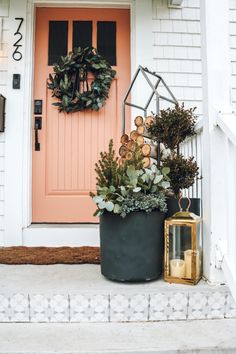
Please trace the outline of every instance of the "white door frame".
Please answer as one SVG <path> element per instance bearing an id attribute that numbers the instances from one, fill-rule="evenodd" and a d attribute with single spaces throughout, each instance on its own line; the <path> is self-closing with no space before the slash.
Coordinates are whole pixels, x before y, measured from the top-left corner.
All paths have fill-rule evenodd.
<path id="1" fill-rule="evenodd" d="M 105 0 L 101 1 L 77 0 L 10 0 L 10 24 L 9 63 L 7 97 L 6 152 L 5 179 L 5 228 L 4 245 L 63 245 L 89 245 L 98 244 L 98 225 L 59 226 L 43 225 L 31 226 L 32 218 L 32 116 L 33 94 L 34 54 L 35 13 L 36 7 L 42 6 L 53 7 L 101 7 L 130 8 L 131 14 L 131 76 L 139 64 L 150 67 L 152 60 L 152 0 L 123 0 L 113 1 Z M 25 19 L 22 29 L 23 39 L 22 43 L 23 57 L 22 62 L 15 62 L 11 57 L 13 45 L 16 40 L 14 37 L 15 17 L 21 17 Z M 22 89 L 17 91 L 12 89 L 12 73 L 22 73 Z M 138 97 L 138 92 L 134 92 L 133 97 Z M 14 104 L 17 99 L 18 105 Z"/>

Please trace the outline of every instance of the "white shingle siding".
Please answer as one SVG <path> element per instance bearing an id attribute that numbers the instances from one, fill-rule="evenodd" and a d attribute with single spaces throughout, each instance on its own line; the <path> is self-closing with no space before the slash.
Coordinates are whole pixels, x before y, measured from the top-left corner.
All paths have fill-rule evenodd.
<path id="1" fill-rule="evenodd" d="M 7 94 L 7 79 L 8 57 L 8 46 L 9 24 L 8 20 L 9 12 L 9 0 L 0 0 L 0 17 L 2 21 L 0 22 L 0 26 L 3 25 L 0 29 L 2 33 L 2 37 L 0 57 L 0 93 L 6 96 Z M 4 202 L 5 198 L 4 187 L 4 180 L 5 150 L 5 146 L 4 142 L 5 140 L 4 133 L 0 133 L 0 246 L 4 244 Z"/>
<path id="2" fill-rule="evenodd" d="M 0 0 L 0 17 L 8 17 L 9 13 L 9 0 Z"/>
<path id="3" fill-rule="evenodd" d="M 177 99 L 185 102 L 186 107 L 196 106 L 198 114 L 202 114 L 202 77 L 201 54 L 200 21 L 200 0 L 184 0 L 182 9 L 168 8 L 168 0 L 153 0 L 153 56 L 155 63 L 155 70 L 162 75 L 164 79 L 171 89 Z"/>
<path id="4" fill-rule="evenodd" d="M 230 0 L 229 3 L 229 20 L 230 18 L 229 30 L 230 34 L 229 39 L 230 50 L 231 66 L 231 75 L 232 73 L 231 80 L 231 89 L 232 87 L 231 94 L 231 100 L 234 107 L 236 107 L 236 0 Z"/>

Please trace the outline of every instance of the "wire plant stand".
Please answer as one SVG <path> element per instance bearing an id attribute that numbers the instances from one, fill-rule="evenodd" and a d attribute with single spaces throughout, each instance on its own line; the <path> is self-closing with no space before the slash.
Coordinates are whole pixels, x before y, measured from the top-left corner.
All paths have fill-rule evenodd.
<path id="1" fill-rule="evenodd" d="M 145 68 L 140 65 L 137 70 L 124 98 L 122 106 L 122 134 L 126 133 L 125 132 L 126 118 L 126 106 L 132 107 L 143 111 L 144 117 L 147 117 L 147 112 L 150 105 L 155 95 L 156 101 L 156 114 L 158 115 L 160 111 L 160 100 L 167 101 L 173 104 L 178 104 L 178 102 L 170 89 L 161 76 L 145 67 Z M 147 101 L 146 105 L 144 107 L 127 101 L 130 94 L 136 81 L 141 74 L 143 76 L 150 87 L 152 91 L 150 96 Z M 160 85 L 163 85 L 169 94 L 170 98 L 163 96 L 158 93 L 158 89 Z M 155 84 L 152 83 L 148 75 L 154 76 L 157 80 Z"/>

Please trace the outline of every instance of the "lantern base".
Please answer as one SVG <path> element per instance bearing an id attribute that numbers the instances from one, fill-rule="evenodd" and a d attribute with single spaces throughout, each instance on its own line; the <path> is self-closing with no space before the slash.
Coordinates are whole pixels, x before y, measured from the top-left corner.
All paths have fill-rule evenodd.
<path id="1" fill-rule="evenodd" d="M 197 279 L 178 278 L 169 276 L 164 276 L 164 280 L 169 283 L 171 284 L 173 283 L 177 284 L 190 285 L 197 285 L 198 283 L 201 279 L 201 277 L 200 277 Z"/>

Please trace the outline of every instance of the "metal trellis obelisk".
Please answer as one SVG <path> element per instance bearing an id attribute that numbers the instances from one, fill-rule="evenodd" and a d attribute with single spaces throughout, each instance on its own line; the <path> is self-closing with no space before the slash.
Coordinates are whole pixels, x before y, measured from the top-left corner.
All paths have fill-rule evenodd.
<path id="1" fill-rule="evenodd" d="M 173 104 L 178 104 L 178 102 L 169 88 L 165 82 L 162 77 L 155 72 L 152 72 L 146 68 L 139 66 L 130 85 L 126 94 L 123 102 L 122 113 L 122 132 L 124 135 L 125 131 L 125 121 L 126 123 L 125 116 L 126 106 L 128 106 L 142 110 L 144 113 L 144 117 L 146 117 L 148 108 L 154 96 L 156 97 L 156 114 L 159 114 L 160 108 L 160 99 L 167 101 Z M 148 84 L 151 88 L 152 92 L 145 106 L 144 107 L 128 102 L 128 98 L 137 79 L 140 74 L 142 74 Z M 168 92 L 171 98 L 166 97 L 158 93 L 158 88 L 160 84 L 162 84 Z M 148 74 L 153 76 L 157 78 L 157 83 L 153 84 L 148 76 Z"/>

